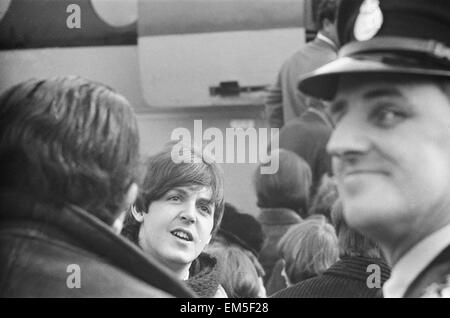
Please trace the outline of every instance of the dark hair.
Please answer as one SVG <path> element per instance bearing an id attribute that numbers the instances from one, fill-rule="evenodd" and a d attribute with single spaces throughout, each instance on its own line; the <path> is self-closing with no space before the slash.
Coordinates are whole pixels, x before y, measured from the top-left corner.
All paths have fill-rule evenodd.
<path id="1" fill-rule="evenodd" d="M 254 177 L 254 184 L 256 191 L 258 208 L 288 208 L 298 212 L 302 217 L 306 215 L 309 199 L 312 176 L 311 170 L 307 162 L 295 153 L 291 151 L 283 149 L 272 150 L 270 162 L 272 162 L 274 156 L 278 156 L 279 164 L 279 168 L 277 172 L 273 174 L 262 174 L 259 167 L 255 172 Z"/>
<path id="2" fill-rule="evenodd" d="M 331 216 L 332 222 L 336 230 L 338 237 L 340 256 L 359 256 L 373 258 L 382 258 L 382 253 L 377 243 L 356 231 L 348 226 L 345 220 L 343 210 L 343 206 L 340 200 L 337 200 L 333 206 Z"/>
<path id="3" fill-rule="evenodd" d="M 133 110 L 125 98 L 104 85 L 73 76 L 37 80 L 33 79 L 13 86 L 0 96 L 0 149 L 1 189 L 12 189 L 32 194 L 38 199 L 56 206 L 74 204 L 86 210 L 108 224 L 112 224 L 122 206 L 125 193 L 137 177 L 139 144 L 138 128 Z"/>
<path id="4" fill-rule="evenodd" d="M 175 163 L 172 157 L 172 153 L 174 148 L 174 142 L 169 142 L 161 152 L 148 158 L 145 165 L 147 170 L 135 206 L 136 210 L 147 213 L 149 207 L 152 202 L 160 199 L 169 191 L 178 187 L 196 185 L 200 186 L 211 187 L 212 195 L 211 199 L 214 204 L 214 222 L 212 233 L 214 235 L 220 224 L 223 214 L 224 209 L 223 178 L 223 173 L 219 166 L 208 157 L 193 147 L 183 145 L 181 149 L 188 157 L 188 162 Z M 138 244 L 138 235 L 141 224 L 133 216 L 130 208 L 126 215 L 123 228 L 121 233 L 135 243 Z"/>
<path id="5" fill-rule="evenodd" d="M 327 19 L 332 23 L 334 23 L 336 19 L 337 13 L 338 4 L 337 3 L 338 0 L 320 0 L 319 4 L 318 4 L 316 21 L 318 21 L 320 29 L 323 25 L 323 20 Z"/>
<path id="6" fill-rule="evenodd" d="M 215 246 L 209 250 L 210 253 L 222 261 L 223 267 L 221 282 L 221 284 L 229 298 L 257 298 L 263 285 L 259 283 L 260 276 L 254 262 L 245 251 L 238 247 L 234 246 Z"/>
<path id="7" fill-rule="evenodd" d="M 229 203 L 225 203 L 223 216 L 216 238 L 220 235 L 229 242 L 236 244 L 245 249 L 253 253 L 257 257 L 262 249 L 265 239 L 265 235 L 263 231 L 262 226 L 256 218 L 249 214 L 239 212 L 236 207 Z"/>
<path id="8" fill-rule="evenodd" d="M 335 230 L 331 224 L 329 224 L 324 216 L 319 215 L 310 217 L 299 224 L 293 225 L 280 240 L 278 247 L 281 255 L 285 262 L 285 271 L 292 285 L 301 281 L 321 274 L 338 260 L 338 244 Z"/>

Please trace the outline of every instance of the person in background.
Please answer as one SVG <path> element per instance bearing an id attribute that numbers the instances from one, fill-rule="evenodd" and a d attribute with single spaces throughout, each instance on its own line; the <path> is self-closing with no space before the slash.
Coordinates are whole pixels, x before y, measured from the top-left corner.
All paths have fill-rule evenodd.
<path id="1" fill-rule="evenodd" d="M 282 66 L 277 78 L 276 83 L 268 89 L 265 102 L 267 117 L 272 128 L 281 128 L 290 120 L 300 116 L 309 108 L 322 110 L 323 106 L 317 107 L 322 101 L 307 96 L 298 91 L 297 86 L 298 80 L 300 76 L 308 73 L 336 59 L 339 46 L 336 29 L 336 16 L 337 0 L 320 0 L 318 7 L 316 18 L 320 26 L 319 32 L 314 40 L 304 45 L 293 55 L 286 60 Z"/>
<path id="2" fill-rule="evenodd" d="M 344 207 L 345 218 L 349 225 L 379 243 L 392 269 L 392 275 L 383 288 L 384 297 L 448 297 L 450 290 L 450 48 L 450 2 L 443 0 L 428 1 L 424 0 L 341 0 L 338 15 L 338 35 L 343 46 L 340 52 L 340 58 L 303 78 L 299 85 L 301 92 L 331 101 L 328 110 L 335 126 L 326 149 L 333 158 L 333 168 Z"/>
<path id="3" fill-rule="evenodd" d="M 321 215 L 316 215 L 308 218 L 301 223 L 292 227 L 281 239 L 278 246 L 279 251 L 282 258 L 276 265 L 273 274 L 275 277 L 277 269 L 281 269 L 281 276 L 285 279 L 285 284 L 283 288 L 285 288 L 306 280 L 310 278 L 319 276 L 323 273 L 333 264 L 337 261 L 339 256 L 337 239 L 335 231 L 332 225 L 328 223 L 325 217 Z M 272 290 L 270 295 L 279 290 Z"/>
<path id="4" fill-rule="evenodd" d="M 265 235 L 261 225 L 256 218 L 249 214 L 240 212 L 235 206 L 227 202 L 224 205 L 224 212 L 220 226 L 212 241 L 212 244 L 216 243 L 220 243 L 226 246 L 233 245 L 237 245 L 252 253 L 253 255 L 257 257 L 261 251 L 265 240 Z"/>
<path id="5" fill-rule="evenodd" d="M 315 40 L 307 44 L 289 59 L 285 63 L 282 68 L 275 88 L 270 90 L 267 99 L 267 107 L 271 114 L 269 118 L 272 126 L 282 128 L 272 138 L 271 145 L 277 145 L 281 149 L 285 149 L 295 153 L 307 162 L 311 169 L 312 177 L 311 197 L 315 196 L 323 176 L 331 173 L 331 160 L 326 150 L 326 146 L 333 128 L 332 122 L 325 110 L 326 104 L 321 100 L 301 93 L 297 88 L 298 78 L 337 58 L 338 43 L 336 25 L 337 0 L 320 0 L 318 7 L 318 19 L 322 27 Z M 281 107 L 284 115 L 284 121 L 275 115 L 281 113 Z"/>
<path id="6" fill-rule="evenodd" d="M 225 203 L 224 213 L 220 227 L 217 233 L 207 249 L 208 252 L 223 260 L 223 274 L 221 282 L 228 296 L 232 298 L 259 297 L 265 297 L 266 293 L 263 281 L 265 274 L 264 270 L 258 260 L 258 257 L 263 245 L 265 237 L 260 223 L 252 216 L 248 214 L 239 212 L 234 206 L 229 203 Z"/>
<path id="7" fill-rule="evenodd" d="M 326 217 L 329 222 L 331 222 L 331 214 L 332 208 L 335 203 L 338 199 L 339 195 L 336 183 L 333 178 L 329 177 L 328 175 L 324 175 L 322 179 L 321 183 L 315 195 L 312 200 L 310 207 L 308 211 L 308 215 L 322 215 Z"/>
<path id="8" fill-rule="evenodd" d="M 144 253 L 156 259 L 183 281 L 200 297 L 227 297 L 220 285 L 221 265 L 217 259 L 206 253 L 202 253 L 220 226 L 224 208 L 223 189 L 223 174 L 218 165 L 195 148 L 190 146 L 169 143 L 162 151 L 148 158 L 146 164 L 147 172 L 136 203 L 127 213 L 121 233 L 142 249 Z M 180 158 L 173 159 L 174 153 L 175 149 L 179 150 Z"/>
<path id="9" fill-rule="evenodd" d="M 274 156 L 278 156 L 279 168 L 275 174 L 262 174 L 259 166 L 255 172 L 253 180 L 257 198 L 257 204 L 261 211 L 257 218 L 261 224 L 266 237 L 265 241 L 259 256 L 259 259 L 266 273 L 265 282 L 267 288 L 267 281 L 271 275 L 273 267 L 279 258 L 277 245 L 281 237 L 292 225 L 300 223 L 303 217 L 307 216 L 311 182 L 311 171 L 307 163 L 294 153 L 283 149 L 278 149 L 271 152 L 271 160 L 276 160 Z"/>
<path id="10" fill-rule="evenodd" d="M 254 262 L 257 258 L 251 258 L 244 248 L 242 248 L 233 244 L 228 246 L 215 244 L 207 251 L 222 261 L 223 269 L 221 284 L 229 298 L 265 298 L 266 294 L 261 275 L 257 269 Z"/>
<path id="11" fill-rule="evenodd" d="M 79 77 L 67 76 L 42 79 L 33 79 L 18 84 L 5 91 L 0 97 L 0 168 L 2 177 L 0 183 L 0 297 L 190 297 L 195 296 L 166 270 L 113 231 L 112 225 L 121 212 L 134 202 L 138 189 L 139 136 L 136 119 L 131 106 L 124 97 L 108 87 Z"/>
<path id="12" fill-rule="evenodd" d="M 345 221 L 342 203 L 338 200 L 333 207 L 331 215 L 332 221 L 338 235 L 339 253 L 339 260 L 335 263 L 320 276 L 303 281 L 277 294 L 275 297 L 292 298 L 373 298 L 382 296 L 382 286 L 389 277 L 390 273 L 390 269 L 383 259 L 379 246 L 370 239 L 350 228 Z"/>
<path id="13" fill-rule="evenodd" d="M 271 146 L 277 143 L 280 149 L 290 150 L 306 161 L 311 169 L 312 176 L 311 197 L 315 196 L 319 186 L 323 177 L 331 174 L 331 158 L 326 150 L 326 146 L 329 140 L 333 127 L 332 121 L 326 113 L 323 103 L 315 106 L 316 108 L 310 107 L 299 117 L 291 121 L 286 125 L 277 133 L 273 137 L 271 141 Z"/>

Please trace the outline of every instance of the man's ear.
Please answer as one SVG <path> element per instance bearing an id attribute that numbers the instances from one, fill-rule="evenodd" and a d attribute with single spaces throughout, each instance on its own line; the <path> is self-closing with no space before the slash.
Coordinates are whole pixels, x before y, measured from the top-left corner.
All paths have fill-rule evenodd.
<path id="1" fill-rule="evenodd" d="M 137 222 L 142 223 L 144 220 L 144 216 L 143 212 L 141 212 L 137 211 L 134 205 L 131 208 L 131 210 L 133 217 Z"/>
<path id="2" fill-rule="evenodd" d="M 129 207 L 130 205 L 132 214 L 136 221 L 140 222 L 139 223 L 143 222 L 144 217 L 142 212 L 138 212 L 135 207 L 134 203 L 136 200 L 138 193 L 139 188 L 138 187 L 136 183 L 132 183 L 129 187 L 126 194 L 125 195 L 124 200 L 124 204 Z"/>

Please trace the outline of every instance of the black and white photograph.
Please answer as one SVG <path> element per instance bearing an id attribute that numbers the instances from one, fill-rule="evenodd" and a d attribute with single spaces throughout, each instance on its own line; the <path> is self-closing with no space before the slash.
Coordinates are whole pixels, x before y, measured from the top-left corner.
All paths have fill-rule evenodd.
<path id="1" fill-rule="evenodd" d="M 211 316 L 232 313 L 276 313 L 300 306 L 296 298 L 450 298 L 450 0 L 0 0 L 0 298 L 170 298 L 178 301 L 153 303 L 168 315 L 190 313 Z"/>

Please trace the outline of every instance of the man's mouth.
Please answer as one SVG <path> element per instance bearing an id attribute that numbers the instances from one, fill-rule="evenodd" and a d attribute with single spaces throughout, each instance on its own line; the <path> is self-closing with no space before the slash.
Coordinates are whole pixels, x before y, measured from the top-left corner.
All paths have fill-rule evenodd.
<path id="1" fill-rule="evenodd" d="M 171 234 L 180 239 L 187 241 L 193 241 L 193 237 L 192 234 L 187 231 L 181 230 L 182 229 L 178 229 L 170 232 Z"/>
<path id="2" fill-rule="evenodd" d="M 350 170 L 346 171 L 343 174 L 344 177 L 348 176 L 357 175 L 386 175 L 386 173 L 382 171 L 378 170 L 364 169 L 359 169 L 355 170 Z"/>
<path id="3" fill-rule="evenodd" d="M 354 175 L 385 175 L 385 176 L 389 175 L 389 171 L 384 168 L 379 166 L 353 166 L 347 165 L 341 164 L 343 165 L 336 165 L 334 168 L 335 176 L 339 178 L 343 178 Z"/>

